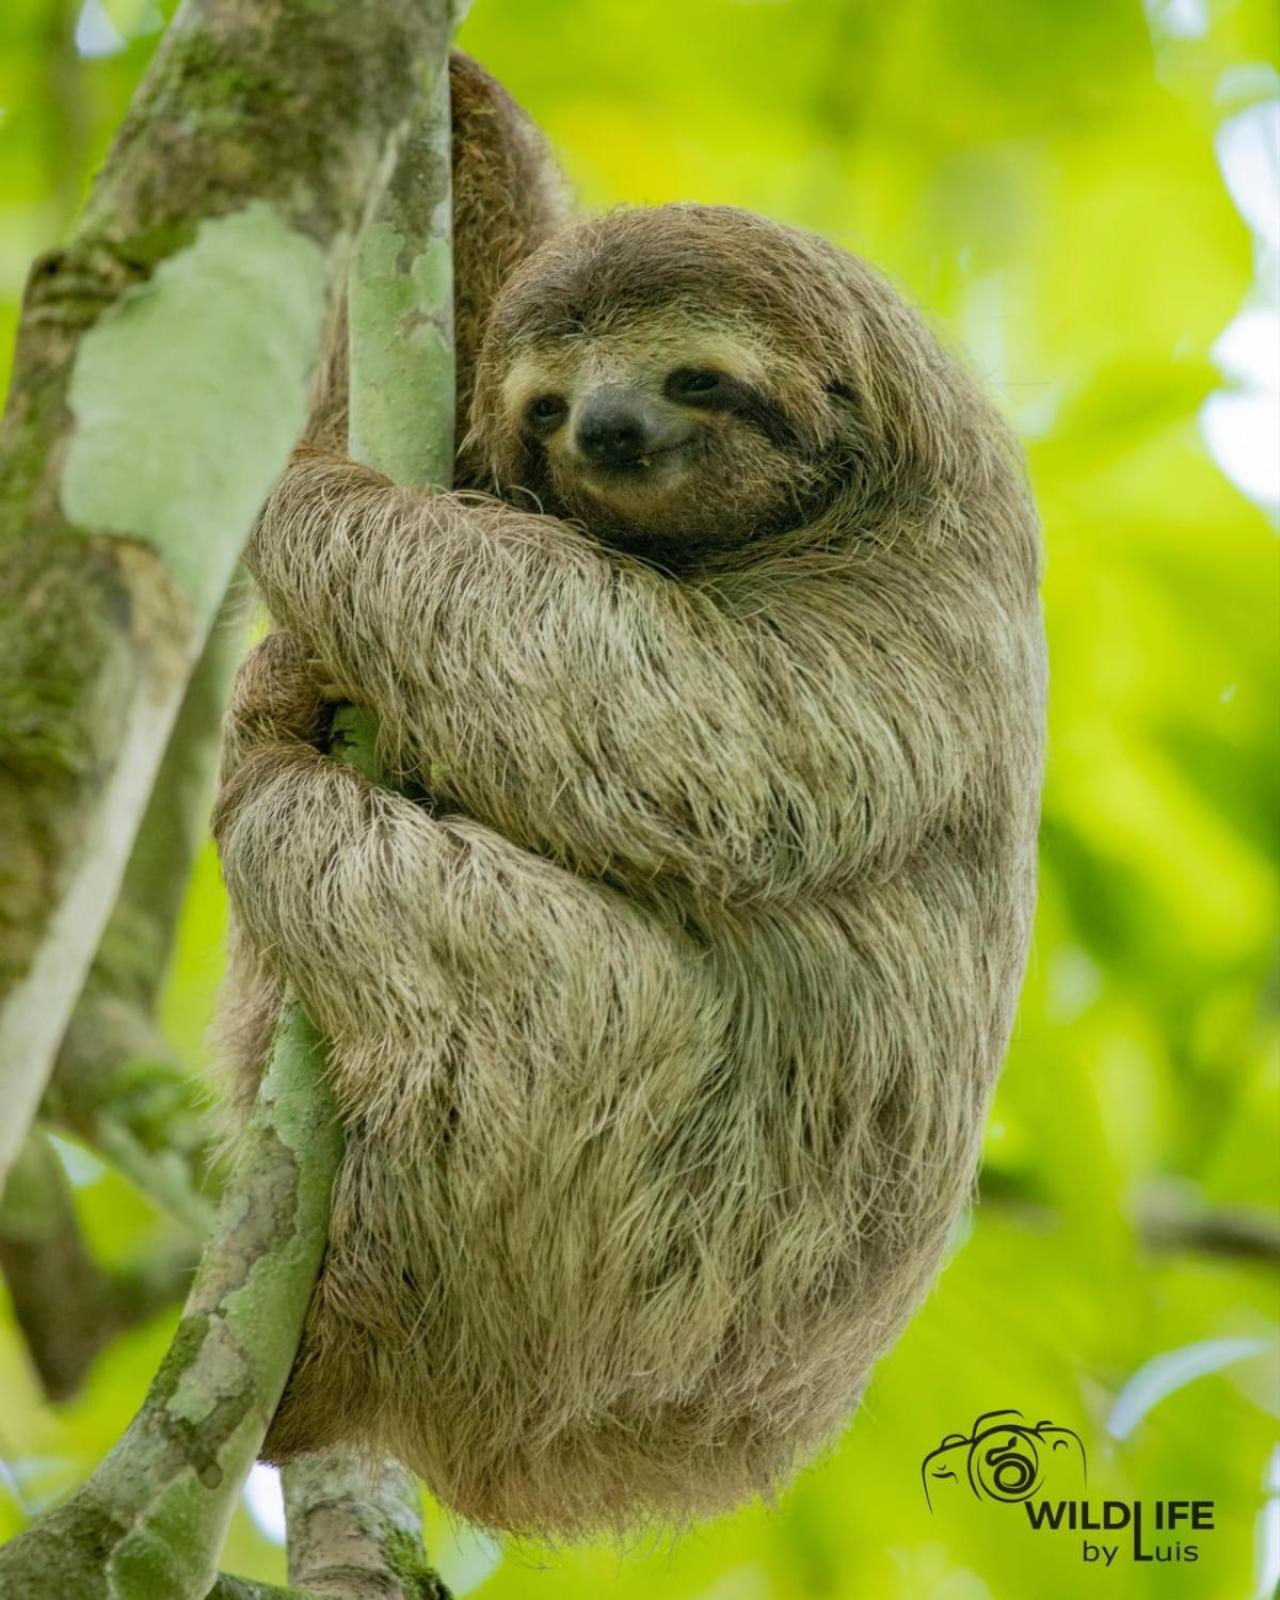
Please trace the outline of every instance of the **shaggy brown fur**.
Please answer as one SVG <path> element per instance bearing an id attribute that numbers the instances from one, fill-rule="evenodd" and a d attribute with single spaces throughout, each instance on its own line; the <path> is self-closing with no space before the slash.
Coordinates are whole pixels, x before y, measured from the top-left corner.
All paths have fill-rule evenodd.
<path id="1" fill-rule="evenodd" d="M 344 1438 L 396 1453 L 449 1505 L 486 1525 L 555 1534 L 716 1512 L 779 1482 L 836 1431 L 929 1283 L 972 1180 L 985 1108 L 1012 1021 L 1031 910 L 1044 690 L 1035 526 L 1014 451 L 986 399 L 878 274 L 821 240 L 730 209 L 672 205 L 567 226 L 529 255 L 546 218 L 511 212 L 503 275 L 478 362 L 469 452 L 489 471 L 491 495 L 409 492 L 331 453 L 300 452 L 262 516 L 248 558 L 281 628 L 246 664 L 232 711 L 216 829 L 239 929 L 233 1032 L 245 1082 L 254 1081 L 282 981 L 293 984 L 326 1034 L 347 1137 L 326 1264 L 289 1390 L 268 1442 L 275 1458 Z M 319 681 L 378 711 L 388 759 L 431 795 L 422 802 L 377 790 L 317 752 L 325 716 Z M 606 392 L 644 415 L 653 451 L 601 468 L 583 456 L 582 420 Z M 461 165 L 459 215 L 478 222 Z"/>

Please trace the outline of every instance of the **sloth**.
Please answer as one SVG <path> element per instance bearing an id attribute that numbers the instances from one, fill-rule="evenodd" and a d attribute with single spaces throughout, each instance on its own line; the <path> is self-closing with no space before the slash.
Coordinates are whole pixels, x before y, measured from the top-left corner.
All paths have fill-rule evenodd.
<path id="1" fill-rule="evenodd" d="M 342 1441 L 402 1459 L 447 1506 L 489 1527 L 554 1538 L 709 1515 L 776 1488 L 835 1436 L 933 1278 L 972 1187 L 984 1114 L 1010 1032 L 1032 915 L 1044 689 L 1037 527 L 1016 449 L 975 381 L 877 272 L 821 238 L 727 207 L 677 204 L 568 219 L 547 157 L 522 113 L 469 62 L 454 69 L 461 367 L 470 420 L 454 492 L 407 490 L 332 448 L 301 448 L 260 515 L 246 556 L 277 627 L 242 667 L 229 715 L 215 830 L 237 930 L 225 1029 L 242 1096 L 251 1096 L 286 985 L 323 1032 L 345 1137 L 327 1254 L 294 1370 L 265 1446 L 271 1460 Z M 323 753 L 334 698 L 372 708 L 400 793 L 380 788 Z M 337 441 L 338 357 L 312 440 Z"/>

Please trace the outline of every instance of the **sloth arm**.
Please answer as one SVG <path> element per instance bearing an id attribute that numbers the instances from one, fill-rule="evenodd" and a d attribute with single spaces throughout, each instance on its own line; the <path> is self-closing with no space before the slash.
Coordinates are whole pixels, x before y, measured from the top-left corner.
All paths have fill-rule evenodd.
<path id="1" fill-rule="evenodd" d="M 981 711 L 1001 689 L 999 654 L 988 642 L 1001 623 L 994 611 L 983 622 L 980 586 L 946 582 L 936 561 L 929 586 L 893 551 L 880 552 L 852 578 L 819 573 L 792 557 L 796 574 L 761 585 L 754 609 L 607 553 L 573 527 L 487 499 L 402 490 L 371 469 L 305 449 L 294 458 L 259 520 L 246 557 L 276 621 L 300 640 L 341 692 L 377 712 L 391 764 L 423 773 L 432 792 L 511 840 L 583 874 L 636 889 L 673 880 L 712 900 L 769 898 L 830 884 L 868 869 L 893 870 L 982 783 L 991 737 Z"/>
<path id="2" fill-rule="evenodd" d="M 592 1061 L 606 1048 L 635 1058 L 675 1056 L 710 1025 L 695 949 L 678 925 L 660 923 L 610 888 L 581 879 L 527 852 L 471 817 L 437 817 L 321 754 L 310 741 L 321 735 L 324 711 L 296 640 L 274 633 L 252 652 L 239 672 L 230 708 L 213 828 L 237 922 L 277 976 L 293 984 L 314 1020 L 335 1043 L 354 1050 L 347 1087 L 338 1061 L 338 1088 L 366 1120 L 379 1114 L 368 1079 L 358 1082 L 368 1050 L 411 1049 L 410 1061 L 442 1058 L 460 1042 L 511 1049 L 513 1026 L 579 1061 Z M 403 1108 L 393 1091 L 384 1110 L 394 1116 Z"/>

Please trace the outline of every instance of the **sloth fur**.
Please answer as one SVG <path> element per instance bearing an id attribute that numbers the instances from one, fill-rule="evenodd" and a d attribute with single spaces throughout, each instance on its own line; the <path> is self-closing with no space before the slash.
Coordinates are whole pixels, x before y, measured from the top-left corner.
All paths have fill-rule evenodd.
<path id="1" fill-rule="evenodd" d="M 1011 1027 L 1032 912 L 1044 689 L 1036 524 L 1015 450 L 987 399 L 875 271 L 819 238 L 731 209 L 677 204 L 568 223 L 553 169 L 524 117 L 477 68 L 454 66 L 461 376 L 472 426 L 459 460 L 464 493 L 411 492 L 329 450 L 301 450 L 264 509 L 247 557 L 279 629 L 243 667 L 230 717 L 216 830 L 237 927 L 224 1033 L 249 1096 L 287 983 L 326 1035 L 346 1136 L 328 1251 L 300 1354 L 266 1448 L 275 1460 L 344 1439 L 400 1457 L 447 1505 L 488 1526 L 557 1536 L 714 1513 L 778 1484 L 837 1431 L 931 1281 L 974 1174 L 984 1113 Z M 603 388 L 635 397 L 671 449 L 595 476 L 575 443 L 574 420 Z M 333 697 L 375 709 L 386 757 L 411 794 L 386 793 L 319 753 Z M 312 439 L 337 441 L 341 359 L 336 356 Z"/>

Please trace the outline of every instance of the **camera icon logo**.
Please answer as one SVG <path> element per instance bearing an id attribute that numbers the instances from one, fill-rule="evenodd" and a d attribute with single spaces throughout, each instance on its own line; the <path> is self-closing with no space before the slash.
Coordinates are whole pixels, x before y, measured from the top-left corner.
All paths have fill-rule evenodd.
<path id="1" fill-rule="evenodd" d="M 1008 1504 L 1023 1502 L 1047 1488 L 1072 1488 L 1088 1479 L 1084 1444 L 1075 1432 L 1046 1420 L 1027 1425 L 1020 1410 L 1007 1409 L 980 1414 L 969 1434 L 949 1434 L 923 1459 L 921 1473 L 926 1501 L 932 1513 L 943 1486 L 967 1483 L 974 1498 Z"/>

